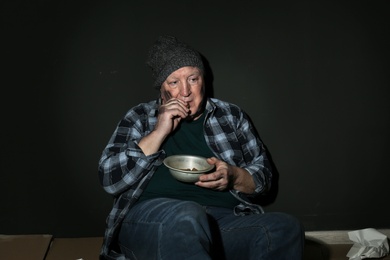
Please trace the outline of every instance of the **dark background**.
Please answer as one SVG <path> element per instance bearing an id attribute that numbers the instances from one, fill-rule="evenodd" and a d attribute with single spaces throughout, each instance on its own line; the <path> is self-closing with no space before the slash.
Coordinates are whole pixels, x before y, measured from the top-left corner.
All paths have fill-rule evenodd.
<path id="1" fill-rule="evenodd" d="M 152 88 L 151 73 L 144 63 L 148 49 L 161 33 L 174 35 L 193 46 L 207 58 L 213 73 L 213 91 L 215 97 L 238 104 L 249 114 L 268 149 L 279 173 L 278 193 L 275 200 L 267 202 L 266 211 L 283 211 L 297 216 L 308 230 L 342 230 L 367 228 L 390 228 L 388 202 L 390 141 L 389 14 L 388 1 L 130 1 L 40 1 L 14 0 L 1 2 L 2 75 L 1 80 L 1 185 L 0 234 L 50 233 L 58 237 L 103 236 L 106 217 L 111 207 L 111 197 L 103 191 L 98 181 L 97 170 L 99 157 L 117 123 L 129 108 L 141 102 L 156 98 L 158 93 Z"/>

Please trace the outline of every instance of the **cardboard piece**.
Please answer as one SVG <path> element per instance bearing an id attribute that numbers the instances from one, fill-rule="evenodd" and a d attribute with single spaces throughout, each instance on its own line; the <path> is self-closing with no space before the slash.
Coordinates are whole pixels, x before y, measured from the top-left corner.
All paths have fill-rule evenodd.
<path id="1" fill-rule="evenodd" d="M 63 260 L 98 260 L 101 247 L 103 241 L 103 237 L 69 238 L 54 238 L 50 235 L 0 235 L 0 259 L 3 260 Z M 306 240 L 304 260 L 344 260 L 349 259 L 345 256 L 351 247 L 352 243 L 340 244 L 327 244 L 313 240 Z M 390 259 L 389 255 L 380 260 Z"/>
<path id="2" fill-rule="evenodd" d="M 349 260 L 346 256 L 352 245 L 353 244 L 324 244 L 324 243 L 306 239 L 305 244 L 305 250 L 303 260 Z M 389 255 L 379 259 L 383 260 L 390 260 L 390 256 Z"/>
<path id="3" fill-rule="evenodd" d="M 82 260 L 94 260 L 99 259 L 99 255 L 100 251 L 103 241 L 103 237 L 87 237 L 85 238 L 55 238 L 52 243 L 50 247 L 49 251 L 45 260 Z"/>
<path id="4" fill-rule="evenodd" d="M 15 260 L 27 259 L 32 260 L 44 260 L 48 249 L 52 240 L 52 235 L 44 234 L 40 234 L 38 235 L 0 235 L 0 259 Z"/>

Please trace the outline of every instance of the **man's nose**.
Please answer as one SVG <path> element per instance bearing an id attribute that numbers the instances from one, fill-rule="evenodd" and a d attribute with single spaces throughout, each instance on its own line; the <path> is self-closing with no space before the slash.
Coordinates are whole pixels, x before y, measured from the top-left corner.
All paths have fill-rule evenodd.
<path id="1" fill-rule="evenodd" d="M 187 82 L 185 82 L 182 86 L 180 94 L 181 96 L 186 97 L 190 95 L 191 93 L 191 89 L 190 89 L 191 87 L 189 83 Z"/>

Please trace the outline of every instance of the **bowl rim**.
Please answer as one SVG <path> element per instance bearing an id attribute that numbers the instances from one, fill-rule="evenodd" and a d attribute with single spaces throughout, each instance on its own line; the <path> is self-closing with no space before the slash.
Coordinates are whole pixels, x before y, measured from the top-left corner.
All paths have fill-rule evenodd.
<path id="1" fill-rule="evenodd" d="M 202 156 L 186 154 L 179 154 L 175 155 L 171 155 L 167 157 L 163 160 L 164 165 L 169 169 L 188 174 L 197 174 L 207 172 L 213 169 L 216 166 L 208 164 L 209 165 L 206 169 L 194 171 L 192 170 L 186 170 L 175 168 L 167 164 L 168 159 L 172 159 L 174 157 L 183 157 L 183 156 L 187 157 L 191 157 L 200 159 L 207 160 L 207 158 Z"/>

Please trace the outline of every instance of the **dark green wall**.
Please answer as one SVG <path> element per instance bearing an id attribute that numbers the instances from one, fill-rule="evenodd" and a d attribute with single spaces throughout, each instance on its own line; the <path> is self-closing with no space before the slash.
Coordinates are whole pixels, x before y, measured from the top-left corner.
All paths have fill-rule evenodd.
<path id="1" fill-rule="evenodd" d="M 148 48 L 160 34 L 172 34 L 192 45 L 206 57 L 212 70 L 214 96 L 240 105 L 250 116 L 271 154 L 279 174 L 276 199 L 269 201 L 266 210 L 288 212 L 301 219 L 307 230 L 318 230 L 374 228 L 390 228 L 390 216 L 386 199 L 390 181 L 389 158 L 390 132 L 389 23 L 387 1 L 372 1 L 368 4 L 346 1 L 217 1 L 195 1 L 131 1 L 8 1 L 1 6 L 2 26 L 2 64 L 1 185 L 0 234 L 49 233 L 58 236 L 103 236 L 105 218 L 111 206 L 111 199 L 98 184 L 97 169 L 99 157 L 118 121 L 130 107 L 156 97 L 157 93 L 151 86 L 150 72 L 144 64 Z"/>

